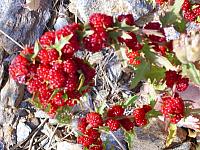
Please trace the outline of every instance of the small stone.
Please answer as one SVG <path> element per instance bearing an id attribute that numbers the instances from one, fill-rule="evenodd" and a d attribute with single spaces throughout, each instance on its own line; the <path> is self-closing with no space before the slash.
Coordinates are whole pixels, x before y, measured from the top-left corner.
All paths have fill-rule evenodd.
<path id="1" fill-rule="evenodd" d="M 28 137 L 31 132 L 32 131 L 30 127 L 24 123 L 20 121 L 19 122 L 17 126 L 17 141 L 18 143 L 24 140 Z"/>
<path id="2" fill-rule="evenodd" d="M 19 117 L 23 117 L 28 116 L 28 112 L 24 109 L 19 109 L 18 111 L 18 115 Z"/>
<path id="3" fill-rule="evenodd" d="M 57 142 L 57 150 L 63 150 L 61 149 L 66 150 L 82 150 L 82 149 L 81 145 L 77 144 L 75 144 L 64 141 L 65 142 Z"/>

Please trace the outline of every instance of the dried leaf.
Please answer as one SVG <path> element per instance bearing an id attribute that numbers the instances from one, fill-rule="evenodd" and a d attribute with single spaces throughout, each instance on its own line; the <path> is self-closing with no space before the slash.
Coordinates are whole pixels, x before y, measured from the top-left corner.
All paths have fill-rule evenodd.
<path id="1" fill-rule="evenodd" d="M 40 6 L 40 0 L 26 0 L 26 2 L 24 6 L 26 8 L 30 11 L 36 11 Z"/>

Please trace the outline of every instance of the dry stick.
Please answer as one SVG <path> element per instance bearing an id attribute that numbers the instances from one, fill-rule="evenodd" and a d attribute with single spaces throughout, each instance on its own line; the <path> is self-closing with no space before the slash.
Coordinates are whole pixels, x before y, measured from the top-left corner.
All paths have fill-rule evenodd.
<path id="1" fill-rule="evenodd" d="M 55 134 L 56 130 L 57 132 L 58 125 L 58 123 L 52 134 L 50 138 L 48 148 L 51 146 L 51 143 Z"/>
<path id="2" fill-rule="evenodd" d="M 0 29 L 0 33 L 2 33 L 4 35 L 13 42 L 17 45 L 22 49 L 24 49 L 24 47 L 16 41 L 3 31 Z"/>
<path id="3" fill-rule="evenodd" d="M 33 135 L 30 141 L 29 148 L 28 150 L 31 150 L 33 143 L 34 138 L 43 126 L 46 122 L 48 119 L 47 117 L 38 127 L 37 130 Z"/>
<path id="4" fill-rule="evenodd" d="M 111 132 L 109 132 L 112 136 L 122 149 L 122 150 L 126 150 L 126 149 L 122 144 L 113 133 L 114 132 L 109 131 Z"/>

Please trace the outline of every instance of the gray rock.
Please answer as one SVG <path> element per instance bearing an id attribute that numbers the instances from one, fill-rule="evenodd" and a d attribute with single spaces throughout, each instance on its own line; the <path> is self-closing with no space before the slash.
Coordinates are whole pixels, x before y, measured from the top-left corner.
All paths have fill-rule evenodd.
<path id="1" fill-rule="evenodd" d="M 6 33 L 8 35 L 19 43 L 28 44 L 33 44 L 35 40 L 39 38 L 43 32 L 48 21 L 50 17 L 50 12 L 51 4 L 52 0 L 41 0 L 40 8 L 36 11 L 31 11 L 23 7 L 24 0 L 14 0 L 10 1 L 6 0 L 1 0 L 0 3 L 0 29 Z M 0 34 L 0 47 L 3 47 L 8 53 L 12 53 L 20 48 L 10 40 L 4 36 L 5 35 Z"/>
<path id="2" fill-rule="evenodd" d="M 17 141 L 18 143 L 22 141 L 28 137 L 31 132 L 31 128 L 24 123 L 20 121 L 17 126 Z"/>
<path id="3" fill-rule="evenodd" d="M 167 150 L 192 150 L 192 143 L 190 142 L 186 142 L 184 143 L 179 146 L 175 148 L 169 149 Z"/>
<path id="4" fill-rule="evenodd" d="M 14 80 L 10 78 L 7 82 L 5 86 L 2 88 L 0 98 L 0 105 L 3 107 L 13 106 L 17 106 L 21 101 L 23 97 L 24 93 L 24 86 L 22 85 L 18 85 Z"/>
<path id="5" fill-rule="evenodd" d="M 136 0 L 113 0 L 107 1 L 109 0 L 70 0 L 69 10 L 78 16 L 81 21 L 87 22 L 90 15 L 94 13 L 104 13 L 108 15 L 116 15 L 123 14 L 132 13 L 135 19 L 137 19 L 142 16 L 146 14 L 151 10 L 152 10 L 152 6 L 146 3 L 146 1 Z"/>

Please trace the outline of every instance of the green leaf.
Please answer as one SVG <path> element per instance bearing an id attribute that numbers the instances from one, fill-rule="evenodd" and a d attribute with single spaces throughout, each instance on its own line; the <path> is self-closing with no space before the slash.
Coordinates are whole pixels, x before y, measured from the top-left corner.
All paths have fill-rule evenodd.
<path id="1" fill-rule="evenodd" d="M 173 24 L 175 25 L 174 28 L 179 32 L 184 33 L 186 29 L 186 24 L 187 22 L 183 19 L 179 20 Z"/>
<path id="2" fill-rule="evenodd" d="M 138 67 L 136 71 L 135 69 L 135 75 L 131 82 L 131 88 L 135 88 L 140 81 L 145 79 L 145 74 L 149 72 L 150 66 L 150 64 L 148 62 L 142 61 L 140 65 Z"/>
<path id="3" fill-rule="evenodd" d="M 128 144 L 129 149 L 133 149 L 133 145 L 135 137 L 135 132 L 133 131 L 127 132 L 129 131 L 125 131 L 125 140 Z"/>
<path id="4" fill-rule="evenodd" d="M 51 108 L 51 104 L 48 104 L 44 110 L 45 112 L 49 112 Z"/>
<path id="5" fill-rule="evenodd" d="M 67 93 L 64 93 L 62 97 L 65 101 L 68 100 L 68 96 Z"/>
<path id="6" fill-rule="evenodd" d="M 157 110 L 153 109 L 147 113 L 146 116 L 147 118 L 151 118 L 161 116 L 163 114 L 159 111 L 155 111 Z"/>
<path id="7" fill-rule="evenodd" d="M 176 136 L 177 128 L 176 124 L 170 124 L 169 126 L 167 139 L 166 142 L 166 146 L 168 147 L 173 141 L 173 140 Z"/>
<path id="8" fill-rule="evenodd" d="M 92 30 L 87 30 L 85 32 L 84 30 L 82 37 L 84 37 L 82 38 L 87 37 L 93 34 L 95 32 Z"/>
<path id="9" fill-rule="evenodd" d="M 133 104 L 135 104 L 135 101 L 139 98 L 137 97 L 139 96 L 136 95 L 132 96 L 122 104 L 125 108 Z"/>
<path id="10" fill-rule="evenodd" d="M 126 39 L 124 40 L 128 39 L 132 39 L 132 38 L 128 33 L 124 32 L 122 32 L 121 38 Z"/>
<path id="11" fill-rule="evenodd" d="M 176 23 L 176 22 L 178 19 L 178 17 L 176 13 L 172 11 L 168 12 L 166 12 L 164 16 L 160 16 L 160 20 L 163 26 L 171 25 L 175 23 Z"/>
<path id="12" fill-rule="evenodd" d="M 63 37 L 62 35 L 60 40 L 58 40 L 57 36 L 55 42 L 55 44 L 51 47 L 54 48 L 59 52 L 59 56 L 63 55 L 62 54 L 62 52 L 61 51 L 64 46 L 68 43 L 70 42 L 68 41 L 72 38 L 73 34 L 71 34 L 67 36 Z"/>
<path id="13" fill-rule="evenodd" d="M 33 99 L 32 98 L 30 102 L 37 108 L 43 109 L 41 108 L 43 108 L 42 104 L 41 104 L 38 96 L 34 96 Z"/>
<path id="14" fill-rule="evenodd" d="M 61 123 L 66 124 L 70 123 L 71 119 L 70 113 L 71 109 L 71 108 L 67 106 L 63 107 L 60 107 L 57 111 L 56 119 Z"/>
<path id="15" fill-rule="evenodd" d="M 107 105 L 106 106 L 106 101 L 105 100 L 101 103 L 100 107 L 97 108 L 97 112 L 102 115 L 103 115 L 104 111 L 104 109 L 105 109 Z"/>
<path id="16" fill-rule="evenodd" d="M 39 43 L 40 42 L 36 41 L 34 47 L 34 53 L 32 57 L 32 59 L 36 58 L 36 57 L 38 54 L 41 48 L 40 49 Z"/>
<path id="17" fill-rule="evenodd" d="M 182 67 L 182 74 L 187 76 L 187 78 L 188 76 L 190 80 L 195 83 L 199 85 L 200 85 L 200 71 L 196 69 L 195 65 L 191 63 L 187 64 L 183 64 Z"/>
<path id="18" fill-rule="evenodd" d="M 163 68 L 156 66 L 151 66 L 150 70 L 151 71 L 146 74 L 146 78 L 148 78 L 153 82 L 155 80 L 158 82 L 165 77 L 165 71 L 167 71 Z"/>

